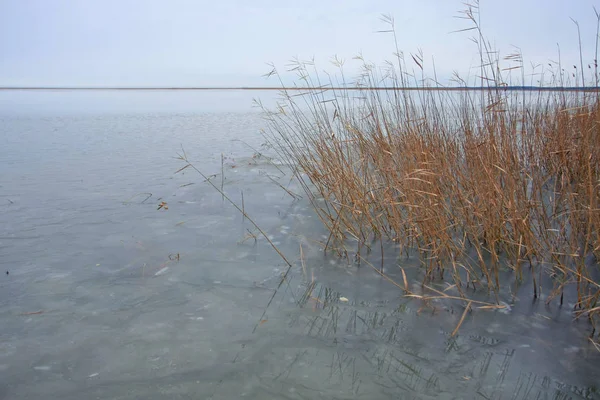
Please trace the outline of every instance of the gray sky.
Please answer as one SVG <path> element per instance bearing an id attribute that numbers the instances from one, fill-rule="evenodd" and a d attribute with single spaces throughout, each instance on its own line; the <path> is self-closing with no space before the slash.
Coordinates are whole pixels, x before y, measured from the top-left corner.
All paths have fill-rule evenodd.
<path id="1" fill-rule="evenodd" d="M 306 0 L 299 2 L 264 0 L 243 1 L 163 0 L 0 0 L 0 85 L 139 86 L 236 86 L 273 85 L 277 82 L 260 77 L 270 69 L 265 63 L 274 62 L 282 72 L 291 58 L 309 59 L 314 57 L 320 69 L 332 70 L 329 61 L 335 55 L 348 60 L 347 71 L 351 76 L 359 65 L 350 59 L 360 51 L 368 61 L 379 63 L 392 57 L 393 41 L 391 36 L 374 32 L 388 28 L 379 18 L 385 12 L 395 18 L 400 49 L 407 54 L 423 49 L 427 65 L 434 55 L 438 77 L 445 83 L 455 69 L 465 76 L 477 72 L 472 68 L 478 64 L 476 46 L 468 39 L 474 32 L 449 33 L 470 26 L 466 21 L 455 18 L 464 7 L 463 0 L 398 0 L 346 1 Z M 514 44 L 521 48 L 527 62 L 544 63 L 558 59 L 556 43 L 560 43 L 562 60 L 570 72 L 579 61 L 576 27 L 569 18 L 577 19 L 581 27 L 585 64 L 594 62 L 596 19 L 592 0 L 502 0 L 481 0 L 481 17 L 484 33 L 503 55 L 510 53 Z"/>

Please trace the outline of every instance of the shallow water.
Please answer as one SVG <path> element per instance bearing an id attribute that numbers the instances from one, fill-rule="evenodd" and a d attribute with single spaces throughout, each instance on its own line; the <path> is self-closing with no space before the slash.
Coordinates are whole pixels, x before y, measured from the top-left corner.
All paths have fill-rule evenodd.
<path id="1" fill-rule="evenodd" d="M 323 254 L 318 244 L 325 232 L 304 198 L 295 201 L 266 175 L 299 194 L 302 190 L 268 159 L 254 155 L 264 141 L 259 132 L 264 123 L 251 104 L 253 95 L 272 102 L 273 93 L 226 92 L 1 92 L 0 207 L 0 399 L 39 398 L 75 399 L 200 398 L 298 399 L 389 398 L 426 399 L 599 399 L 600 356 L 588 341 L 588 321 L 574 321 L 569 307 L 533 302 L 525 287 L 515 304 L 507 293 L 502 300 L 511 306 L 503 311 L 476 311 L 468 315 L 457 336 L 450 337 L 463 312 L 460 304 L 434 303 L 436 311 L 402 297 L 402 292 L 365 265 L 359 266 Z M 287 266 L 262 237 L 255 241 L 247 232 L 256 233 L 250 223 L 189 168 L 175 175 L 184 164 L 175 158 L 182 146 L 195 165 L 221 186 L 221 154 L 224 158 L 224 190 L 239 204 L 244 193 L 244 208 L 294 265 L 284 281 Z M 404 267 L 416 289 L 419 285 L 418 260 L 387 252 L 386 272 L 400 282 L 398 264 Z M 374 251 L 371 261 L 378 266 L 379 255 Z M 157 209 L 163 200 L 169 209 Z"/>

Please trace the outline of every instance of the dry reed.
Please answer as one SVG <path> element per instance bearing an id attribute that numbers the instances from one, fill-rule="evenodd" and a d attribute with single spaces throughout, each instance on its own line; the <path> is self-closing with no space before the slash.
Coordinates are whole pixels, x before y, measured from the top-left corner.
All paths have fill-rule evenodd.
<path id="1" fill-rule="evenodd" d="M 600 252 L 600 109 L 597 65 L 589 68 L 594 91 L 509 91 L 502 88 L 514 84 L 514 74 L 523 70 L 523 59 L 517 51 L 501 60 L 482 36 L 476 3 L 465 10 L 464 17 L 471 22 L 481 57 L 480 91 L 426 90 L 441 88 L 435 79 L 425 79 L 423 54 L 410 55 L 418 74 L 411 74 L 403 53 L 396 49 L 397 57 L 383 73 L 360 58 L 364 71 L 353 84 L 346 83 L 340 61 L 341 82 L 329 77 L 325 84 L 311 62 L 296 62 L 293 67 L 307 90 L 282 90 L 282 101 L 276 111 L 267 111 L 267 136 L 284 160 L 295 168 L 295 172 L 317 214 L 330 233 L 325 248 L 349 258 L 349 240 L 357 244 L 352 248 L 356 260 L 376 245 L 384 249 L 384 242 L 394 242 L 402 249 L 418 249 L 427 281 L 450 274 L 462 299 L 472 305 L 463 290 L 470 285 L 488 290 L 498 304 L 503 271 L 512 271 L 515 281 L 532 280 L 534 297 L 539 297 L 542 273 L 550 273 L 555 285 L 545 300 L 561 299 L 566 285 L 575 285 L 577 296 L 575 310 L 592 321 L 599 312 L 600 284 L 597 259 Z M 585 86 L 585 75 L 563 73 L 560 63 L 545 84 L 551 86 Z M 411 85 L 425 89 L 420 91 L 398 90 Z M 386 87 L 390 90 L 360 90 L 361 88 Z M 466 87 L 468 82 L 456 77 L 456 81 Z M 523 72 L 519 84 L 526 84 Z M 275 68 L 269 75 L 279 76 Z"/>

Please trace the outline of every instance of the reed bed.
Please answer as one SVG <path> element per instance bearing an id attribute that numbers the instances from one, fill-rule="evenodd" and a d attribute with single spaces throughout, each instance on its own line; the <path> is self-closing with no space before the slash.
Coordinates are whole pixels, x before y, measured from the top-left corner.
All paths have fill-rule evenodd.
<path id="1" fill-rule="evenodd" d="M 544 300 L 563 302 L 563 293 L 569 285 L 576 289 L 575 312 L 592 320 L 599 312 L 600 285 L 598 261 L 600 250 L 600 107 L 598 91 L 507 90 L 506 85 L 525 84 L 522 56 L 517 52 L 501 59 L 483 38 L 475 4 L 463 16 L 470 21 L 481 56 L 481 68 L 475 79 L 481 90 L 445 91 L 435 80 L 426 78 L 422 53 L 405 55 L 396 48 L 396 59 L 380 69 L 358 57 L 363 73 L 353 82 L 346 81 L 343 62 L 335 61 L 341 70 L 337 77 L 322 77 L 312 62 L 295 62 L 291 68 L 299 74 L 301 90 L 282 90 L 282 100 L 277 110 L 266 110 L 268 140 L 293 168 L 317 214 L 330 233 L 324 248 L 341 256 L 359 260 L 374 247 L 389 248 L 418 251 L 424 271 L 424 284 L 435 279 L 452 279 L 461 299 L 470 305 L 466 290 L 470 287 L 487 290 L 497 303 L 503 285 L 532 281 L 533 297 L 539 297 L 542 274 L 550 274 L 553 285 Z M 572 75 L 559 65 L 545 74 L 547 87 L 563 86 L 598 86 L 597 64 L 577 68 Z M 458 86 L 467 86 L 467 80 L 456 78 Z M 400 90 L 414 85 L 423 90 Z M 515 279 L 506 282 L 506 272 Z M 388 90 L 366 90 L 377 86 Z"/>

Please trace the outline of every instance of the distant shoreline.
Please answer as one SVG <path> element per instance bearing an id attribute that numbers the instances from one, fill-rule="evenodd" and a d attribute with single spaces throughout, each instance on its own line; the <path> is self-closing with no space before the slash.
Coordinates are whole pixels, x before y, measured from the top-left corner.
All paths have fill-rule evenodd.
<path id="1" fill-rule="evenodd" d="M 527 86 L 509 86 L 487 87 L 43 87 L 0 87 L 1 91 L 36 91 L 49 90 L 72 91 L 212 91 L 238 91 L 242 90 L 253 91 L 309 91 L 319 90 L 358 91 L 464 91 L 479 91 L 490 90 L 513 91 L 553 91 L 600 92 L 600 87 L 549 87 Z"/>

